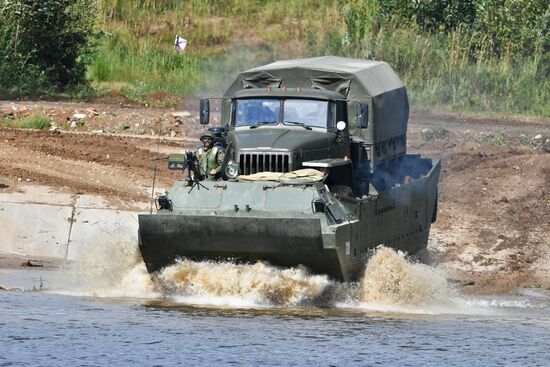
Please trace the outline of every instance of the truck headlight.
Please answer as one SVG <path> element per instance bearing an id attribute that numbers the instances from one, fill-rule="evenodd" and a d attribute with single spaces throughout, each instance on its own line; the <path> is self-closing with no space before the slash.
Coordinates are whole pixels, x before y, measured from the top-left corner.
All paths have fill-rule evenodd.
<path id="1" fill-rule="evenodd" d="M 232 161 L 229 161 L 225 169 L 225 175 L 230 179 L 234 179 L 238 177 L 239 173 L 239 168 L 238 164 Z"/>

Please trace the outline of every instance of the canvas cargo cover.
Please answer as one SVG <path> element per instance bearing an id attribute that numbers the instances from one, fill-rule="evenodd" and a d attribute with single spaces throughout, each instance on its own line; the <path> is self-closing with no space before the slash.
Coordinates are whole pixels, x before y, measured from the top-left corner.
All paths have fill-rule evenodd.
<path id="1" fill-rule="evenodd" d="M 349 103 L 348 115 L 350 126 L 350 131 L 353 135 L 361 137 L 372 143 L 402 136 L 406 134 L 409 107 L 406 89 L 402 81 L 387 63 L 380 61 L 365 60 L 331 56 L 318 57 L 302 59 L 279 61 L 243 72 L 239 75 L 226 92 L 224 96 L 230 98 L 240 91 L 246 89 L 252 89 L 279 88 L 283 86 L 290 88 L 308 88 L 334 91 L 340 93 Z M 358 103 L 369 104 L 369 129 L 357 129 L 355 118 Z"/>

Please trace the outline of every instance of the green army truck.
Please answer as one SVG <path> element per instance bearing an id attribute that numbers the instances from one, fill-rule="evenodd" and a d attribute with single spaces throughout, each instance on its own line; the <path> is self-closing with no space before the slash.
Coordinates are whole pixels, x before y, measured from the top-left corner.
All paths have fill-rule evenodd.
<path id="1" fill-rule="evenodd" d="M 171 155 L 168 168 L 189 171 L 188 178 L 177 181 L 167 195 L 157 198 L 157 213 L 139 215 L 139 247 L 148 271 L 153 273 L 179 259 L 248 262 L 263 261 L 282 267 L 305 265 L 311 272 L 325 274 L 338 281 L 352 281 L 358 278 L 372 249 L 383 245 L 415 255 L 426 251 L 431 223 L 436 219 L 440 161 L 406 153 L 406 138 L 409 107 L 406 87 L 386 62 L 327 56 L 276 62 L 240 73 L 222 98 L 222 126 L 216 130 L 227 144 L 222 178 L 215 181 L 199 180 L 200 172 L 192 173 L 193 161 L 184 155 Z M 201 100 L 200 113 L 201 124 L 208 124 L 210 109 L 208 100 Z"/>

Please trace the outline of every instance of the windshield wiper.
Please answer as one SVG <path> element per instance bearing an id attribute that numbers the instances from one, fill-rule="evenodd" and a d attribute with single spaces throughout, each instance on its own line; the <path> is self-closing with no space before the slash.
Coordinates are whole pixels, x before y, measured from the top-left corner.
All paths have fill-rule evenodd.
<path id="1" fill-rule="evenodd" d="M 254 129 L 260 126 L 268 124 L 274 124 L 277 122 L 273 121 L 260 121 L 256 123 L 255 124 L 250 126 L 250 129 Z"/>
<path id="2" fill-rule="evenodd" d="M 313 129 L 309 126 L 306 126 L 305 124 L 301 122 L 291 121 L 284 121 L 285 124 L 290 124 L 303 127 L 304 128 L 308 130 L 312 130 Z"/>

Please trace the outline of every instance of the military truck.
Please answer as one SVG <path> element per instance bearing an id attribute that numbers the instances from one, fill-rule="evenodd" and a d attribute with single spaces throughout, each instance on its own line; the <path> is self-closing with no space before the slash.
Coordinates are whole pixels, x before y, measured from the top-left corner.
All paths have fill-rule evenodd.
<path id="1" fill-rule="evenodd" d="M 216 127 L 227 145 L 223 166 L 224 178 L 216 181 L 199 181 L 200 173 L 178 180 L 167 195 L 157 198 L 157 213 L 139 215 L 139 247 L 148 271 L 152 273 L 180 259 L 247 262 L 262 261 L 281 267 L 306 266 L 311 272 L 325 274 L 338 281 L 352 281 L 358 278 L 372 249 L 383 245 L 415 255 L 426 249 L 431 224 L 436 220 L 440 161 L 406 153 L 406 138 L 409 107 L 406 87 L 386 62 L 327 56 L 276 62 L 242 72 L 227 90 L 222 99 L 221 120 L 223 128 Z M 183 155 L 171 155 L 168 168 L 189 171 L 193 163 Z M 202 125 L 209 123 L 210 101 L 201 99 L 200 118 Z"/>

